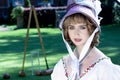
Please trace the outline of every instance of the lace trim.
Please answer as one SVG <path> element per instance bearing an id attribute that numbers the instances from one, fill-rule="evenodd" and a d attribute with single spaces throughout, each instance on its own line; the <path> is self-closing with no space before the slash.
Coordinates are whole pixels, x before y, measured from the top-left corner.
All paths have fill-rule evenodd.
<path id="1" fill-rule="evenodd" d="M 88 68 L 85 69 L 87 70 L 83 70 L 85 71 L 80 74 L 80 78 L 83 77 L 87 72 L 88 74 L 88 70 L 89 71 L 93 68 L 94 68 L 95 65 L 101 61 L 105 59 L 110 59 L 106 57 L 105 57 L 98 59 L 95 63 L 91 64 Z"/>
<path id="2" fill-rule="evenodd" d="M 110 59 L 108 57 L 104 57 L 99 59 L 94 63 L 89 66 L 89 67 L 84 70 L 85 71 L 80 74 L 80 78 L 79 79 L 81 78 L 86 74 L 93 68 L 94 68 L 95 65 L 101 61 L 105 59 Z M 68 78 L 67 67 L 66 67 L 64 59 L 62 58 L 63 65 L 65 70 L 65 76 Z M 70 79 L 68 79 L 68 80 L 69 80 Z"/>
<path id="3" fill-rule="evenodd" d="M 66 67 L 64 59 L 62 57 L 63 66 L 65 70 L 65 75 L 68 79 L 67 67 Z"/>

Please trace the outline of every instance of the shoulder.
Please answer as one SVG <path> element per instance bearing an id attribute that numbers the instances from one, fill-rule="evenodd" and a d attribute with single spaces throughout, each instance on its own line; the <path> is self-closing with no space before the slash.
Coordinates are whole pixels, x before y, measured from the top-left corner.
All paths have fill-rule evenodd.
<path id="1" fill-rule="evenodd" d="M 102 78 L 99 80 L 119 80 L 120 78 L 120 66 L 113 64 L 110 59 L 106 59 L 102 61 L 98 64 L 99 75 L 100 73 L 99 78 Z"/>
<path id="2" fill-rule="evenodd" d="M 63 58 L 61 58 L 56 64 L 54 67 L 53 71 L 51 75 L 51 79 L 54 80 L 67 80 L 66 76 L 65 75 L 65 71 L 63 63 Z M 63 56 L 66 57 L 68 56 Z M 62 77 L 61 78 L 61 76 L 62 76 Z"/>
<path id="3" fill-rule="evenodd" d="M 55 67 L 58 66 L 63 66 L 64 64 L 65 63 L 69 61 L 70 60 L 71 60 L 70 56 L 68 55 L 63 56 L 56 64 Z"/>
<path id="4" fill-rule="evenodd" d="M 56 71 L 61 70 L 59 69 L 63 67 L 63 63 L 62 58 L 55 64 L 53 72 Z"/>

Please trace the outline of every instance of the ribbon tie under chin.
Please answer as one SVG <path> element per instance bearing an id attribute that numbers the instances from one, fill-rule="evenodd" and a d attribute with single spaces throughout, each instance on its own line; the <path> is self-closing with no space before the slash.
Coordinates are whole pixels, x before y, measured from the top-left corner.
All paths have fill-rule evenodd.
<path id="1" fill-rule="evenodd" d="M 69 80 L 78 80 L 79 76 L 79 60 L 75 59 L 77 60 L 73 60 L 71 63 L 72 72 L 69 78 Z"/>

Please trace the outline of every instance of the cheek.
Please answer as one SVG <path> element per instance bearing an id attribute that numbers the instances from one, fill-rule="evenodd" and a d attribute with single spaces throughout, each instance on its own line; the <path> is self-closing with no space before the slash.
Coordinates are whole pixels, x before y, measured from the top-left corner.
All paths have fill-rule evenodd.
<path id="1" fill-rule="evenodd" d="M 71 39 L 73 35 L 72 33 L 68 33 L 69 38 Z"/>
<path id="2" fill-rule="evenodd" d="M 70 31 L 69 33 L 68 31 L 68 35 L 71 40 L 72 40 L 73 36 L 74 38 L 74 33 Z"/>
<path id="3" fill-rule="evenodd" d="M 86 38 L 87 40 L 90 36 L 90 34 L 88 33 L 86 33 Z"/>
<path id="4" fill-rule="evenodd" d="M 82 33 L 82 36 L 86 39 L 87 39 L 91 36 L 90 35 L 88 31 L 86 31 Z"/>
<path id="5" fill-rule="evenodd" d="M 68 34 L 70 38 L 71 37 L 73 33 L 71 33 L 73 32 L 68 30 Z"/>

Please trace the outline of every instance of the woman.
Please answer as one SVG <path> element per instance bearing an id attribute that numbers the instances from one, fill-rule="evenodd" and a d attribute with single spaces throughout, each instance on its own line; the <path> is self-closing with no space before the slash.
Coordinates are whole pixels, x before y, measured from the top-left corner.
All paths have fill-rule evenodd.
<path id="1" fill-rule="evenodd" d="M 82 0 L 72 1 L 74 0 L 69 0 L 68 3 L 67 12 L 65 16 L 63 18 L 60 23 L 60 28 L 62 29 L 62 33 L 63 39 L 65 43 L 68 50 L 69 55 L 63 57 L 55 66 L 52 74 L 51 77 L 52 80 L 120 80 L 120 67 L 112 63 L 110 59 L 106 56 L 100 50 L 96 48 L 96 46 L 99 42 L 99 38 L 100 28 L 99 24 L 98 15 L 101 10 L 99 1 Z M 95 3 L 99 3 L 99 5 L 97 4 Z"/>

